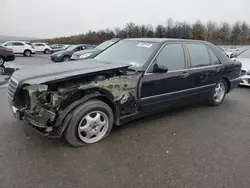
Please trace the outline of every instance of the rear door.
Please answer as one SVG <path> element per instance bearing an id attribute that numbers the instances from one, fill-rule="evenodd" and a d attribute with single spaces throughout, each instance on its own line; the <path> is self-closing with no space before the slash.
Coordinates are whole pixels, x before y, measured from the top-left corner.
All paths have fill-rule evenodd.
<path id="1" fill-rule="evenodd" d="M 23 43 L 19 42 L 14 42 L 12 43 L 13 47 L 14 53 L 20 53 L 20 54 L 24 52 L 25 48 L 25 45 Z"/>
<path id="2" fill-rule="evenodd" d="M 187 63 L 184 49 L 182 43 L 169 43 L 164 45 L 155 58 L 147 70 L 142 79 L 141 96 L 141 111 L 148 111 L 158 109 L 160 108 L 174 105 L 182 101 L 181 99 L 186 99 L 189 95 L 189 90 L 192 85 L 186 80 L 189 75 L 187 68 Z M 155 65 L 168 67 L 168 71 L 165 73 L 161 73 L 155 72 L 154 67 Z"/>
<path id="3" fill-rule="evenodd" d="M 205 93 L 209 94 L 213 89 L 215 86 L 218 79 L 218 78 L 222 72 L 222 68 L 221 64 L 219 60 L 214 54 L 205 44 L 201 43 L 186 43 L 186 45 L 187 51 L 189 55 L 190 69 L 190 75 L 188 78 L 189 85 L 190 83 L 194 89 L 194 90 L 198 95 L 206 97 L 204 94 Z"/>

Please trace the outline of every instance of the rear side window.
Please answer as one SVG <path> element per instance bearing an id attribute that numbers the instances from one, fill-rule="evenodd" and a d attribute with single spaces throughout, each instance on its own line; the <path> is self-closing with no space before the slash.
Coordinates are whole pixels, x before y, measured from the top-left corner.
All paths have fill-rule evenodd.
<path id="1" fill-rule="evenodd" d="M 209 57 L 208 51 L 206 46 L 202 44 L 186 44 L 186 45 L 188 49 L 191 61 L 191 68 L 193 68 L 207 66 L 211 65 L 211 63 Z"/>
<path id="2" fill-rule="evenodd" d="M 169 44 L 165 45 L 159 54 L 156 59 L 156 62 L 157 64 L 166 66 L 168 69 L 168 71 L 172 71 L 185 69 L 185 58 L 183 49 L 182 44 Z"/>
<path id="3" fill-rule="evenodd" d="M 220 60 L 216 57 L 214 53 L 209 49 L 209 52 L 211 56 L 212 64 L 215 65 L 221 64 Z"/>
<path id="4" fill-rule="evenodd" d="M 32 44 L 35 46 L 44 46 L 44 44 Z"/>
<path id="5" fill-rule="evenodd" d="M 24 44 L 20 42 L 14 42 L 13 41 L 12 46 L 24 46 Z"/>
<path id="6" fill-rule="evenodd" d="M 32 46 L 32 44 L 28 42 L 24 43 L 31 46 Z"/>

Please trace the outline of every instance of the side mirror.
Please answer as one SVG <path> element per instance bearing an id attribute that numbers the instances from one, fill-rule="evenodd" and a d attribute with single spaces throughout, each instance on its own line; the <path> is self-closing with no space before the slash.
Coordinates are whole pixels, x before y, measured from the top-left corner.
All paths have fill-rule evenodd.
<path id="1" fill-rule="evenodd" d="M 164 73 L 168 72 L 168 68 L 166 66 L 162 65 L 155 64 L 154 67 L 154 68 L 153 72 L 158 73 Z"/>

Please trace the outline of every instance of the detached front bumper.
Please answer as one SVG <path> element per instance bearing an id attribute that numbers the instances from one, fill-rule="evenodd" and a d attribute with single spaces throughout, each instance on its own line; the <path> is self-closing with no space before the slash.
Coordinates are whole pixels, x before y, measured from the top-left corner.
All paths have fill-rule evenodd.
<path id="1" fill-rule="evenodd" d="M 31 126 L 40 134 L 47 137 L 57 138 L 61 137 L 63 131 L 60 126 L 56 127 L 53 126 L 53 122 L 48 125 L 48 120 L 53 119 L 55 119 L 55 114 L 51 113 L 52 112 L 45 110 L 38 114 L 40 115 L 35 116 L 26 113 L 22 111 L 23 110 L 17 107 L 9 100 L 9 106 L 12 113 L 15 118 L 15 119 L 20 120 Z"/>
<path id="2" fill-rule="evenodd" d="M 250 86 L 250 75 L 245 75 L 241 77 L 241 80 L 240 85 L 246 86 Z"/>

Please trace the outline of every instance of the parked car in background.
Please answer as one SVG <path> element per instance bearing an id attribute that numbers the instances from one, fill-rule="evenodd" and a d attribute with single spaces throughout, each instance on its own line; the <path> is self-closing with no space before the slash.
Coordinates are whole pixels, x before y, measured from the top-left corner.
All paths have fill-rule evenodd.
<path id="1" fill-rule="evenodd" d="M 51 60 L 54 62 L 63 62 L 70 61 L 70 58 L 74 52 L 75 52 L 86 49 L 91 49 L 95 48 L 91 45 L 83 44 L 79 45 L 75 45 L 71 46 L 68 48 L 65 49 L 67 50 L 62 50 L 58 52 L 52 54 L 51 56 Z"/>
<path id="2" fill-rule="evenodd" d="M 4 43 L 3 42 L 2 46 L 12 49 L 14 54 L 23 54 L 25 56 L 31 56 L 31 55 L 36 53 L 34 46 L 29 42 L 21 41 L 9 41 Z"/>
<path id="3" fill-rule="evenodd" d="M 35 47 L 35 51 L 38 52 L 43 52 L 45 54 L 50 54 L 52 49 L 50 46 L 45 43 L 33 43 L 31 44 Z"/>
<path id="4" fill-rule="evenodd" d="M 174 107 L 199 102 L 205 102 L 215 107 L 222 103 L 227 93 L 237 87 L 240 82 L 241 63 L 230 60 L 216 47 L 209 42 L 178 39 L 158 39 L 136 38 L 134 39 L 125 39 L 115 44 L 92 59 L 60 64 L 49 64 L 34 68 L 24 69 L 15 72 L 9 82 L 8 91 L 8 96 L 11 110 L 17 119 L 21 119 L 38 130 L 41 134 L 55 138 L 64 135 L 67 141 L 73 146 L 80 146 L 95 143 L 108 136 L 114 124 L 120 125 L 135 119 Z"/>
<path id="5" fill-rule="evenodd" d="M 110 40 L 109 40 L 102 43 L 93 49 L 88 50 L 84 50 L 73 53 L 72 57 L 71 55 L 71 60 L 79 60 L 83 59 L 92 58 L 100 53 L 104 50 L 108 48 L 114 44 L 121 40 L 122 39 L 115 38 Z"/>
<path id="6" fill-rule="evenodd" d="M 248 49 L 250 48 L 246 49 L 240 53 L 235 57 L 236 60 L 241 62 L 242 64 L 241 77 L 242 81 L 241 81 L 240 85 L 250 86 L 250 49 Z"/>
<path id="7" fill-rule="evenodd" d="M 51 45 L 52 50 L 53 49 L 62 48 L 66 45 L 62 44 L 55 44 Z"/>
<path id="8" fill-rule="evenodd" d="M 59 48 L 55 48 L 53 49 L 52 47 L 51 51 L 51 54 L 61 51 L 65 50 L 71 46 L 73 45 L 64 45 L 63 47 Z"/>
<path id="9" fill-rule="evenodd" d="M 15 59 L 15 55 L 14 57 L 13 51 L 14 50 L 10 49 L 0 46 L 0 75 L 3 75 L 5 72 L 5 65 L 4 67 L 5 62 L 12 61 L 16 60 Z"/>

